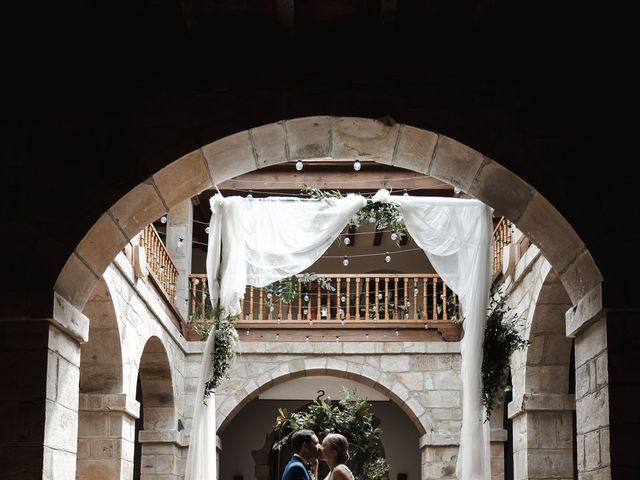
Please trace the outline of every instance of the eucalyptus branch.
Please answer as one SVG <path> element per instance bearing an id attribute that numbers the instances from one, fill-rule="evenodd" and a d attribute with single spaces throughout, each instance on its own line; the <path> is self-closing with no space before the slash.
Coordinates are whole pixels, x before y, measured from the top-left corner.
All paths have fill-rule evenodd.
<path id="1" fill-rule="evenodd" d="M 363 225 L 368 224 L 375 224 L 377 230 L 381 230 L 389 227 L 397 236 L 395 240 L 398 246 L 408 234 L 404 220 L 397 205 L 382 203 L 373 203 L 371 194 L 366 197 L 367 205 L 360 209 L 350 220 L 349 225 L 357 229 Z M 339 190 L 323 191 L 316 187 L 304 184 L 301 188 L 301 192 L 307 194 L 310 198 L 318 200 L 326 200 L 332 198 L 344 198 L 344 196 Z"/>

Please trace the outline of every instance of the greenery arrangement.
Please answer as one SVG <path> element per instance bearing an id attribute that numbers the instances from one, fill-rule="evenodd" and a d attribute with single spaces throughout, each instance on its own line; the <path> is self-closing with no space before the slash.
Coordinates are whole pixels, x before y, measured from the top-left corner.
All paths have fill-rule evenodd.
<path id="1" fill-rule="evenodd" d="M 361 208 L 349 222 L 349 226 L 353 226 L 357 229 L 364 224 L 375 224 L 377 229 L 381 230 L 388 227 L 397 235 L 395 242 L 399 245 L 404 237 L 408 235 L 404 219 L 396 205 L 379 203 L 373 203 L 371 195 L 366 197 L 367 203 L 365 207 Z M 344 196 L 339 190 L 323 191 L 318 188 L 304 184 L 301 188 L 302 192 L 315 199 L 324 200 L 331 198 L 344 198 Z"/>
<path id="2" fill-rule="evenodd" d="M 194 322 L 193 325 L 196 332 L 200 335 L 202 340 L 206 340 L 212 331 L 215 336 L 211 378 L 206 381 L 204 394 L 205 398 L 209 397 L 215 390 L 223 378 L 228 378 L 229 371 L 236 356 L 235 347 L 238 341 L 238 335 L 234 326 L 239 316 L 228 316 L 222 319 L 222 309 L 217 307 L 214 312 L 208 297 L 204 302 L 197 307 L 193 317 Z"/>
<path id="3" fill-rule="evenodd" d="M 307 286 L 314 282 L 319 282 L 320 288 L 332 292 L 336 290 L 328 279 L 323 277 L 319 277 L 314 273 L 305 273 L 299 279 L 296 275 L 271 283 L 265 287 L 266 297 L 266 303 L 267 307 L 271 307 L 275 298 L 280 298 L 284 303 L 289 304 L 299 297 L 299 285 Z"/>
<path id="4" fill-rule="evenodd" d="M 483 403 L 486 414 L 486 421 L 490 419 L 492 411 L 497 404 L 502 401 L 505 392 L 512 387 L 507 382 L 510 357 L 515 351 L 525 349 L 530 342 L 521 338 L 517 328 L 517 314 L 510 315 L 511 308 L 506 305 L 507 296 L 499 289 L 495 289 L 491 293 L 484 339 L 483 352 L 483 359 L 481 371 L 483 386 Z"/>
<path id="5" fill-rule="evenodd" d="M 327 433 L 340 433 L 348 439 L 350 457 L 347 463 L 357 480 L 382 480 L 387 478 L 389 466 L 385 459 L 381 457 L 381 445 L 380 436 L 383 432 L 376 424 L 373 415 L 370 411 L 370 403 L 343 388 L 344 398 L 335 403 L 328 399 L 319 398 L 309 405 L 305 411 L 290 413 L 285 409 L 279 409 L 276 421 L 275 429 L 285 434 L 272 448 L 279 450 L 287 443 L 293 432 L 302 429 L 312 429 L 321 440 Z"/>

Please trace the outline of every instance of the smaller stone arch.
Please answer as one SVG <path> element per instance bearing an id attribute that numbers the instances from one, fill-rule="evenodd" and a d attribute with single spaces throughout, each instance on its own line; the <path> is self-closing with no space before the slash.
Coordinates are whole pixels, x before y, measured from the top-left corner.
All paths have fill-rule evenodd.
<path id="1" fill-rule="evenodd" d="M 432 424 L 430 417 L 419 401 L 411 396 L 409 391 L 406 387 L 398 385 L 389 374 L 369 367 L 367 371 L 363 373 L 363 365 L 355 362 L 338 360 L 343 369 L 309 367 L 272 377 L 267 374 L 256 379 L 256 387 L 248 393 L 244 390 L 236 392 L 228 392 L 220 402 L 217 409 L 218 427 L 218 435 L 222 434 L 229 423 L 247 403 L 256 398 L 263 392 L 286 381 L 305 376 L 330 376 L 347 378 L 366 385 L 384 394 L 404 412 L 415 426 L 420 435 L 424 435 Z"/>
<path id="2" fill-rule="evenodd" d="M 145 431 L 158 431 L 175 430 L 175 397 L 170 363 L 166 348 L 159 337 L 153 336 L 148 339 L 141 356 L 139 371 L 139 382 L 141 390 L 144 423 L 143 427 Z"/>
<path id="3" fill-rule="evenodd" d="M 123 357 L 116 311 L 110 291 L 103 276 L 98 282 L 89 300 L 85 306 L 83 312 L 89 320 L 89 334 L 88 341 L 81 345 L 80 386 L 80 393 L 121 393 L 123 388 Z"/>

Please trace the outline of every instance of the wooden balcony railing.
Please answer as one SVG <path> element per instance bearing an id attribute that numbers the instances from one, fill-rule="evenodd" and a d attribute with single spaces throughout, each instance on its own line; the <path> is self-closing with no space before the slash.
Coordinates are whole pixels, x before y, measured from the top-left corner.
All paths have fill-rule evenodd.
<path id="1" fill-rule="evenodd" d="M 355 324 L 367 322 L 420 323 L 450 323 L 460 315 L 457 296 L 448 288 L 437 274 L 327 274 L 320 276 L 324 279 L 303 284 L 301 275 L 297 275 L 299 296 L 289 305 L 278 298 L 269 297 L 263 288 L 248 287 L 242 305 L 242 311 L 238 323 L 248 322 L 310 324 Z M 211 307 L 208 303 L 206 274 L 190 275 L 190 313 L 194 320 L 208 319 L 211 315 Z M 321 289 L 322 282 L 329 282 L 334 290 Z"/>
<path id="2" fill-rule="evenodd" d="M 174 306 L 176 303 L 176 291 L 175 284 L 178 273 L 178 271 L 174 263 L 165 247 L 154 226 L 150 224 L 142 230 L 139 241 L 141 247 L 144 247 L 146 256 L 147 265 L 154 278 L 169 300 Z"/>
<path id="3" fill-rule="evenodd" d="M 493 232 L 493 263 L 492 274 L 496 275 L 497 272 L 501 272 L 503 268 L 503 254 L 504 248 L 510 244 L 512 240 L 511 228 L 511 222 L 506 217 L 502 217 L 496 226 Z"/>

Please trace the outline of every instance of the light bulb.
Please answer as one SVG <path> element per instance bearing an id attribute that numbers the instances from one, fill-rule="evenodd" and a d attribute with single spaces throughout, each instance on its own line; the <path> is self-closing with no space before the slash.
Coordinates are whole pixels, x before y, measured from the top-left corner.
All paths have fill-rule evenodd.
<path id="1" fill-rule="evenodd" d="M 404 196 L 409 196 L 409 194 L 407 190 L 408 189 L 404 189 L 403 197 Z"/>
<path id="2" fill-rule="evenodd" d="M 248 322 L 249 318 L 249 314 L 246 314 L 245 316 L 245 320 L 247 320 Z"/>
<path id="3" fill-rule="evenodd" d="M 369 334 L 367 332 L 365 335 L 366 340 L 370 339 L 369 338 Z"/>
<path id="4" fill-rule="evenodd" d="M 272 304 L 270 307 L 270 311 L 273 312 L 274 311 L 274 307 Z"/>
<path id="5" fill-rule="evenodd" d="M 299 171 L 303 170 L 304 165 L 302 161 L 303 160 L 298 160 L 295 167 L 297 171 Z"/>
<path id="6" fill-rule="evenodd" d="M 349 260 L 347 256 L 345 255 L 343 260 L 343 264 L 344 266 L 348 266 L 349 264 Z"/>
<path id="7" fill-rule="evenodd" d="M 394 231 L 391 235 L 391 240 L 393 241 L 397 240 L 398 236 Z"/>
<path id="8" fill-rule="evenodd" d="M 410 307 L 411 306 L 411 302 L 409 301 L 406 302 L 407 307 Z"/>
<path id="9" fill-rule="evenodd" d="M 343 302 L 343 304 L 346 300 L 346 299 L 345 295 L 342 295 L 341 298 L 341 302 Z"/>
<path id="10" fill-rule="evenodd" d="M 381 293 L 378 294 L 378 299 L 382 299 L 383 298 L 383 294 Z"/>
<path id="11" fill-rule="evenodd" d="M 183 238 L 179 238 L 178 242 L 177 243 L 177 248 L 181 248 L 183 245 Z"/>
<path id="12" fill-rule="evenodd" d="M 272 297 L 272 293 L 270 292 L 268 293 L 267 294 L 267 299 L 269 299 L 269 301 Z"/>
<path id="13" fill-rule="evenodd" d="M 276 333 L 276 340 L 279 340 L 279 333 Z"/>
<path id="14" fill-rule="evenodd" d="M 361 167 L 361 164 L 359 160 L 357 158 L 354 162 L 353 167 L 355 171 L 360 171 Z"/>
<path id="15" fill-rule="evenodd" d="M 386 263 L 389 263 L 391 261 L 391 257 L 387 252 L 386 255 L 384 259 Z"/>
<path id="16" fill-rule="evenodd" d="M 308 334 L 305 338 L 305 341 L 308 342 L 309 342 L 309 338 Z"/>
<path id="17" fill-rule="evenodd" d="M 253 196 L 251 192 L 253 191 L 251 190 L 250 190 L 246 197 L 246 198 L 251 199 L 253 198 Z"/>
<path id="18" fill-rule="evenodd" d="M 417 295 L 419 294 L 419 292 L 418 288 L 414 288 L 414 294 Z"/>
<path id="19" fill-rule="evenodd" d="M 345 245 L 349 245 L 351 241 L 350 237 L 346 236 L 348 237 L 345 237 L 344 242 Z"/>
<path id="20" fill-rule="evenodd" d="M 345 320 L 342 320 L 341 323 L 342 326 L 346 325 L 345 324 Z"/>
<path id="21" fill-rule="evenodd" d="M 461 188 L 455 187 L 454 188 L 454 192 L 455 194 L 459 194 L 461 190 L 459 189 Z"/>
<path id="22" fill-rule="evenodd" d="M 395 335 L 398 336 L 399 334 L 399 332 L 396 328 L 395 333 Z"/>
<path id="23" fill-rule="evenodd" d="M 305 294 L 304 299 L 305 302 L 308 302 L 309 300 L 309 296 Z"/>
<path id="24" fill-rule="evenodd" d="M 196 284 L 194 285 L 198 285 L 200 284 L 200 280 L 196 278 L 194 283 Z"/>
<path id="25" fill-rule="evenodd" d="M 167 217 L 168 216 L 164 215 L 160 218 L 160 222 L 163 224 L 166 224 L 167 222 Z"/>
<path id="26" fill-rule="evenodd" d="M 208 225 L 205 229 L 205 233 L 208 234 L 210 233 L 210 228 Z"/>
<path id="27" fill-rule="evenodd" d="M 249 335 L 250 331 L 248 328 L 245 332 L 246 335 Z"/>
<path id="28" fill-rule="evenodd" d="M 340 337 L 338 336 L 336 336 L 336 342 L 339 342 L 340 341 Z"/>
<path id="29" fill-rule="evenodd" d="M 307 315 L 308 314 L 308 310 L 306 309 L 303 310 L 303 315 Z"/>

